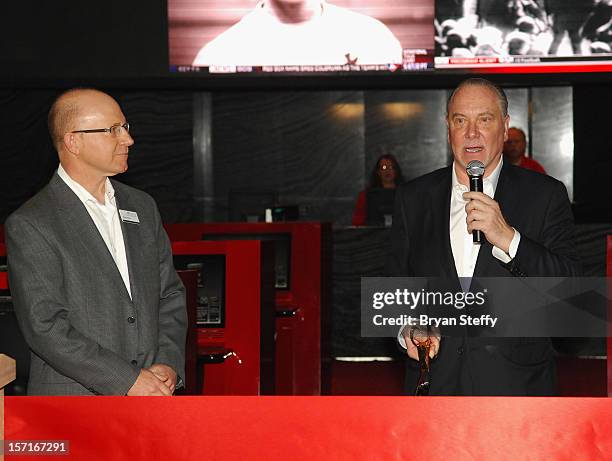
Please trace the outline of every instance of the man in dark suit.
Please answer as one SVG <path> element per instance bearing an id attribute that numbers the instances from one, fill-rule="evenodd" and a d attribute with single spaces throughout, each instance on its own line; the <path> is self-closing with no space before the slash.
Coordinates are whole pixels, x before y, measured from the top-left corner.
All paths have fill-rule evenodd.
<path id="1" fill-rule="evenodd" d="M 47 186 L 8 218 L 6 225 L 7 254 L 11 291 L 18 321 L 32 352 L 32 356 L 28 393 L 32 395 L 172 395 L 184 375 L 184 354 L 186 330 L 186 314 L 184 288 L 173 267 L 171 248 L 154 201 L 149 195 L 110 179 L 114 175 L 126 171 L 129 148 L 133 143 L 126 120 L 118 104 L 107 94 L 89 88 L 66 91 L 54 103 L 49 114 L 49 130 L 60 158 L 60 166 Z"/>
<path id="2" fill-rule="evenodd" d="M 503 163 L 502 152 L 509 124 L 506 96 L 501 89 L 484 79 L 468 79 L 460 84 L 450 97 L 447 107 L 448 138 L 454 155 L 453 165 L 430 173 L 406 184 L 397 190 L 391 241 L 390 276 L 441 277 L 450 281 L 456 291 L 462 290 L 458 277 L 571 276 L 579 273 L 579 264 L 573 250 L 573 220 L 567 193 L 563 184 L 553 178 Z M 507 338 L 487 339 L 456 336 L 440 338 L 433 334 L 431 350 L 431 394 L 448 395 L 550 395 L 556 392 L 554 355 L 549 338 Z M 472 160 L 479 160 L 485 165 L 484 192 L 470 192 L 466 166 Z M 409 339 L 409 329 L 405 328 L 400 335 L 400 343 L 405 344 L 409 357 L 417 359 L 416 349 Z M 419 372 L 415 360 L 409 360 L 407 386 L 415 386 Z M 471 233 L 479 229 L 486 239 L 482 245 L 473 243 Z"/>

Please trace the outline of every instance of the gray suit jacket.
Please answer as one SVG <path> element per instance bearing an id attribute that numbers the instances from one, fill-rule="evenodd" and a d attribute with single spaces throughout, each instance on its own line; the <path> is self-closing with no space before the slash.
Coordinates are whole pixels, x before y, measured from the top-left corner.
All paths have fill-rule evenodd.
<path id="1" fill-rule="evenodd" d="M 121 222 L 127 257 L 132 297 L 128 293 L 115 263 L 94 223 L 82 203 L 56 173 L 47 186 L 8 218 L 5 224 L 10 287 L 16 314 L 24 336 L 32 351 L 32 359 L 28 393 L 34 395 L 125 395 L 134 383 L 141 369 L 158 362 L 171 366 L 179 376 L 184 376 L 184 354 L 186 331 L 186 314 L 184 288 L 174 269 L 170 244 L 154 201 L 148 194 L 112 180 L 118 209 L 137 212 L 140 224 Z"/>

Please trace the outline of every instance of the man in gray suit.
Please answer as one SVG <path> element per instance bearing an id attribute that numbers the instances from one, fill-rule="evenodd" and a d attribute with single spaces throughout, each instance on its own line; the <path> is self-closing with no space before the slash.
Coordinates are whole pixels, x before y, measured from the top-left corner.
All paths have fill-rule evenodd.
<path id="1" fill-rule="evenodd" d="M 65 91 L 54 103 L 49 114 L 49 130 L 60 159 L 60 166 L 46 187 L 9 217 L 5 225 L 10 284 L 15 310 L 20 326 L 32 352 L 32 359 L 28 393 L 32 395 L 172 395 L 184 375 L 184 354 L 186 331 L 186 314 L 184 288 L 173 267 L 171 248 L 153 199 L 149 195 L 108 178 L 127 170 L 128 149 L 133 143 L 125 117 L 116 101 L 107 94 L 90 88 Z"/>

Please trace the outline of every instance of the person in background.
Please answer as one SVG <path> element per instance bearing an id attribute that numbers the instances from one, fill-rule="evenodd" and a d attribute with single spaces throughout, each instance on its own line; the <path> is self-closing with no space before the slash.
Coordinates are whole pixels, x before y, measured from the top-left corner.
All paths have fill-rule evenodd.
<path id="1" fill-rule="evenodd" d="M 505 157 L 511 164 L 532 170 L 543 174 L 547 173 L 540 163 L 526 155 L 526 136 L 523 130 L 515 127 L 508 128 L 508 135 L 507 139 L 504 143 L 503 152 Z"/>
<path id="2" fill-rule="evenodd" d="M 367 211 L 367 199 L 366 195 L 367 189 L 379 188 L 390 189 L 394 189 L 404 181 L 400 165 L 395 157 L 391 154 L 384 154 L 379 157 L 374 168 L 371 173 L 369 182 L 366 190 L 360 192 L 357 199 L 353 215 L 352 222 L 352 226 L 362 226 L 366 225 Z"/>

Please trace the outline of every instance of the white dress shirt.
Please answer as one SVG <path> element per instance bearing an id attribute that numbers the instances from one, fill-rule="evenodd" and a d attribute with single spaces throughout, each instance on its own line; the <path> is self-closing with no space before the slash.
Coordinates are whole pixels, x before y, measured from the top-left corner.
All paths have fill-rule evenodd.
<path id="1" fill-rule="evenodd" d="M 84 205 L 106 245 L 120 273 L 128 293 L 131 298 L 131 290 L 130 285 L 126 251 L 117 207 L 116 205 L 114 188 L 107 177 L 105 185 L 104 204 L 102 204 L 82 186 L 70 177 L 60 164 L 57 172 L 59 176 L 77 196 Z"/>

